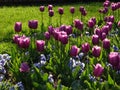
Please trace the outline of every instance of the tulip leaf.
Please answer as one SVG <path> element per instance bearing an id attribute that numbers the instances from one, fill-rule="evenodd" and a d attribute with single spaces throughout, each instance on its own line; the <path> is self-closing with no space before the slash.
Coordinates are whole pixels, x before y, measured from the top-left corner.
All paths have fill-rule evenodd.
<path id="1" fill-rule="evenodd" d="M 113 79 L 111 77 L 109 73 L 108 78 L 108 83 L 113 85 L 114 83 Z"/>

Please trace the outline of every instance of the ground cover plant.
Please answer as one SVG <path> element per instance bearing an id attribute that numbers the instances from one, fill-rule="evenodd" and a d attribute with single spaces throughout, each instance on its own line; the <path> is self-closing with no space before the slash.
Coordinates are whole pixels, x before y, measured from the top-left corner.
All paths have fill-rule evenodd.
<path id="1" fill-rule="evenodd" d="M 51 5 L 53 4 L 45 5 L 24 7 L 20 6 L 16 7 L 1 7 L 0 10 L 1 33 L 0 40 L 0 89 L 3 90 L 88 90 L 120 90 L 120 54 L 119 52 L 120 44 L 119 38 L 120 40 L 120 21 L 119 16 L 120 6 L 120 2 L 113 3 L 107 0 L 102 3 L 98 3 L 82 4 L 82 3 L 66 5 Z"/>

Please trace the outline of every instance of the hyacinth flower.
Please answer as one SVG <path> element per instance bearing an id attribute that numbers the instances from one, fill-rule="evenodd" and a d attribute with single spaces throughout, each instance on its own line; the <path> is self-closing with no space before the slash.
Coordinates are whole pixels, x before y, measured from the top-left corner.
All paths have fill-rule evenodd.
<path id="1" fill-rule="evenodd" d="M 73 18 L 75 11 L 75 7 L 70 7 L 70 12 L 72 16 L 72 23 L 71 23 L 73 26 Z"/>
<path id="2" fill-rule="evenodd" d="M 22 27 L 22 23 L 20 22 L 15 22 L 14 28 L 15 32 L 19 33 L 20 31 L 21 33 Z"/>
<path id="3" fill-rule="evenodd" d="M 49 25 L 52 25 L 52 18 L 54 15 L 54 10 L 49 10 Z"/>
<path id="4" fill-rule="evenodd" d="M 60 15 L 60 26 L 62 23 L 61 24 L 62 21 L 62 15 L 64 14 L 64 10 L 61 6 L 60 8 L 59 6 L 58 11 Z"/>

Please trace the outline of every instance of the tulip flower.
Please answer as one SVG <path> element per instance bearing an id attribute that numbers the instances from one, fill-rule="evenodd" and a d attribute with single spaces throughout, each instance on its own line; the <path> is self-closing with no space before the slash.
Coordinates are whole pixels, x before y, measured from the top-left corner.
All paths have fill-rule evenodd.
<path id="1" fill-rule="evenodd" d="M 99 36 L 97 35 L 93 35 L 92 38 L 92 42 L 94 45 L 99 44 Z"/>
<path id="2" fill-rule="evenodd" d="M 103 40 L 106 38 L 106 33 L 103 32 L 100 39 Z"/>
<path id="3" fill-rule="evenodd" d="M 74 44 L 71 48 L 70 52 L 70 56 L 73 57 L 74 57 L 79 53 L 80 49 L 75 45 Z"/>
<path id="4" fill-rule="evenodd" d="M 26 37 L 21 37 L 20 39 L 19 37 L 19 42 L 18 43 L 19 47 L 24 48 L 25 49 L 29 47 L 30 43 L 30 38 Z"/>
<path id="5" fill-rule="evenodd" d="M 118 27 L 120 28 L 120 20 L 118 23 Z"/>
<path id="6" fill-rule="evenodd" d="M 101 64 L 97 63 L 94 68 L 93 75 L 96 77 L 100 77 L 102 74 L 104 70 L 104 69 Z"/>
<path id="7" fill-rule="evenodd" d="M 90 46 L 89 43 L 84 43 L 86 44 L 82 44 L 82 52 L 86 53 L 90 50 Z"/>
<path id="8" fill-rule="evenodd" d="M 29 20 L 28 25 L 30 29 L 37 29 L 38 25 L 38 20 Z"/>
<path id="9" fill-rule="evenodd" d="M 36 43 L 37 50 L 40 52 L 44 51 L 45 41 L 41 40 L 37 40 Z"/>
<path id="10" fill-rule="evenodd" d="M 22 29 L 22 23 L 20 22 L 16 22 L 14 26 L 15 33 L 16 32 L 20 32 Z"/>
<path id="11" fill-rule="evenodd" d="M 23 62 L 22 64 L 21 62 L 20 71 L 21 72 L 29 72 L 30 68 L 27 62 Z"/>
<path id="12" fill-rule="evenodd" d="M 48 27 L 48 32 L 52 35 L 53 34 L 54 28 L 51 26 Z"/>
<path id="13" fill-rule="evenodd" d="M 88 26 L 89 28 L 93 28 L 95 24 L 93 20 L 90 19 L 88 22 Z"/>
<path id="14" fill-rule="evenodd" d="M 105 35 L 108 35 L 108 33 L 110 30 L 110 29 L 108 25 L 104 25 L 101 29 L 103 34 L 103 32 L 107 34 Z"/>
<path id="15" fill-rule="evenodd" d="M 106 39 L 103 40 L 103 48 L 106 49 L 110 49 L 110 40 L 106 38 Z"/>
<path id="16" fill-rule="evenodd" d="M 79 19 L 75 19 L 74 22 L 75 27 L 80 30 L 83 30 L 83 21 L 82 23 Z"/>
<path id="17" fill-rule="evenodd" d="M 68 25 L 70 26 L 66 26 L 66 28 L 65 32 L 67 32 L 67 36 L 68 35 L 72 34 L 72 26 Z"/>
<path id="18" fill-rule="evenodd" d="M 48 5 L 48 11 L 51 10 L 52 10 L 53 6 L 52 5 Z"/>
<path id="19" fill-rule="evenodd" d="M 71 7 L 70 10 L 71 14 L 74 14 L 75 10 L 75 7 Z"/>
<path id="20" fill-rule="evenodd" d="M 109 57 L 109 61 L 111 65 L 116 66 L 119 64 L 119 53 L 117 52 L 110 52 Z"/>
<path id="21" fill-rule="evenodd" d="M 17 34 L 16 33 L 13 37 L 13 39 L 14 43 L 18 44 L 18 38 L 19 38 L 21 37 Z"/>
<path id="22" fill-rule="evenodd" d="M 49 15 L 50 17 L 54 16 L 54 10 L 49 10 Z"/>
<path id="23" fill-rule="evenodd" d="M 68 38 L 67 34 L 65 35 L 60 35 L 60 37 L 59 37 L 62 44 L 64 44 L 64 45 L 68 43 Z"/>
<path id="24" fill-rule="evenodd" d="M 44 12 L 45 8 L 44 6 L 40 6 L 40 8 L 39 8 L 41 12 Z"/>
<path id="25" fill-rule="evenodd" d="M 44 35 L 47 40 L 51 39 L 50 38 L 50 33 L 49 32 L 45 32 Z"/>
<path id="26" fill-rule="evenodd" d="M 64 13 L 64 9 L 60 7 L 58 9 L 59 14 L 62 15 Z"/>
<path id="27" fill-rule="evenodd" d="M 93 46 L 92 51 L 92 55 L 95 57 L 99 57 L 101 53 L 101 47 L 97 46 Z"/>

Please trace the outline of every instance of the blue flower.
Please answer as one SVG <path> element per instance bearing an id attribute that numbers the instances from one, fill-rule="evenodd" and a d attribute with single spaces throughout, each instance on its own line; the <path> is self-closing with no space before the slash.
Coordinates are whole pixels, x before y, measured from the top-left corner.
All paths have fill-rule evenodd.
<path id="1" fill-rule="evenodd" d="M 22 82 L 19 82 L 16 84 L 20 90 L 24 90 L 24 86 L 23 86 Z"/>
<path id="2" fill-rule="evenodd" d="M 5 68 L 0 66 L 0 73 L 5 74 L 6 74 L 6 72 Z"/>
<path id="3" fill-rule="evenodd" d="M 84 53 L 82 52 L 81 53 L 80 52 L 78 56 L 80 60 L 84 57 Z"/>
<path id="4" fill-rule="evenodd" d="M 41 66 L 40 62 L 36 63 L 34 63 L 34 66 L 38 68 L 42 67 Z"/>
<path id="5" fill-rule="evenodd" d="M 90 74 L 89 75 L 89 79 L 94 82 L 95 81 L 96 81 L 95 77 Z"/>
<path id="6" fill-rule="evenodd" d="M 49 74 L 48 79 L 48 80 L 50 83 L 54 83 L 53 75 L 51 74 Z"/>
<path id="7" fill-rule="evenodd" d="M 113 47 L 114 51 L 118 51 L 119 49 L 117 46 L 113 45 Z"/>
<path id="8" fill-rule="evenodd" d="M 0 83 L 4 78 L 5 76 L 2 74 L 0 74 Z"/>

